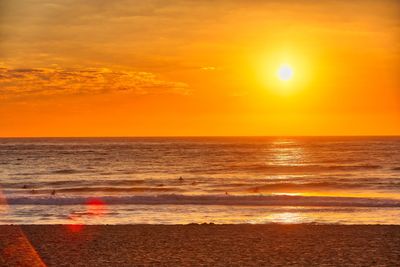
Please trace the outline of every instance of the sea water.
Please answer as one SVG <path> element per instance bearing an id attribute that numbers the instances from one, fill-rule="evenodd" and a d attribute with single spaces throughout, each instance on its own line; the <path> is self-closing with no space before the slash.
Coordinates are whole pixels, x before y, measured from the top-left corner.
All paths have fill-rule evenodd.
<path id="1" fill-rule="evenodd" d="M 0 138 L 0 224 L 54 224 L 63 223 L 102 224 L 124 224 L 149 223 L 172 224 L 201 223 L 312 223 L 345 224 L 400 224 L 400 137 L 215 137 L 159 138 L 146 138 Z"/>

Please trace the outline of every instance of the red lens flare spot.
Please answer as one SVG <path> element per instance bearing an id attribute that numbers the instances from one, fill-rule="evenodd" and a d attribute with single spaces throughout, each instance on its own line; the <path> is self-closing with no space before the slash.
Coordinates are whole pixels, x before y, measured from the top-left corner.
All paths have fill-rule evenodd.
<path id="1" fill-rule="evenodd" d="M 91 198 L 86 202 L 85 207 L 85 211 L 76 212 L 75 214 L 71 214 L 70 213 L 69 218 L 72 222 L 71 224 L 67 225 L 67 227 L 70 232 L 77 233 L 82 231 L 84 227 L 85 224 L 98 220 L 97 216 L 98 217 L 99 217 L 106 213 L 106 205 L 104 201 L 98 198 Z"/>
<path id="2" fill-rule="evenodd" d="M 67 225 L 69 231 L 73 233 L 77 233 L 82 231 L 84 226 L 83 224 L 71 224 Z"/>
<path id="3" fill-rule="evenodd" d="M 78 217 L 72 214 L 70 216 L 69 214 L 69 219 L 73 221 L 73 223 L 67 225 L 67 229 L 71 232 L 74 233 L 78 233 L 82 231 L 84 226 L 84 225 L 81 219 Z"/>
<path id="4" fill-rule="evenodd" d="M 87 212 L 89 215 L 95 216 L 99 216 L 103 215 L 106 211 L 106 206 L 105 202 L 98 198 L 93 198 L 88 201 L 86 205 L 87 207 Z"/>

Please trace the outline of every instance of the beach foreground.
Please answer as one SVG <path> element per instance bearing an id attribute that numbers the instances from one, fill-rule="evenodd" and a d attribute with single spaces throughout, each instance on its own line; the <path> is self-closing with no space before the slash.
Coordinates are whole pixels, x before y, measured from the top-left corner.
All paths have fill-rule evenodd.
<path id="1" fill-rule="evenodd" d="M 148 225 L 82 226 L 47 225 L 25 225 L 23 226 L 0 226 L 0 247 L 1 251 L 0 266 L 144 266 L 150 265 L 177 266 L 285 266 L 291 265 L 300 266 L 400 266 L 400 226 L 314 225 Z"/>

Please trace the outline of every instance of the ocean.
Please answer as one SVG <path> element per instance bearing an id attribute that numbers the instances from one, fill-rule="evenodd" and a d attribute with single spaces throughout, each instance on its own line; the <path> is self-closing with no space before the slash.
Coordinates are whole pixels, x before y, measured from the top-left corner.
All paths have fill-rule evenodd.
<path id="1" fill-rule="evenodd" d="M 142 138 L 0 138 L 0 224 L 126 224 L 253 223 L 375 224 L 400 224 L 400 137 L 184 137 Z"/>

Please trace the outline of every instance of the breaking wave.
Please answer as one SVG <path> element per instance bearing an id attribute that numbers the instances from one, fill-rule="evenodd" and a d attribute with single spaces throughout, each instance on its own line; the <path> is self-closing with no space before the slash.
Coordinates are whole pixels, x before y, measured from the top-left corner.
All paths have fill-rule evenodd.
<path id="1" fill-rule="evenodd" d="M 193 196 L 174 194 L 162 194 L 164 195 L 150 196 L 143 195 L 141 196 L 117 196 L 95 197 L 74 197 L 52 196 L 22 197 L 11 197 L 6 199 L 7 204 L 14 205 L 84 205 L 94 199 L 99 199 L 107 205 L 123 205 L 128 204 L 147 205 L 213 205 L 256 206 L 310 206 L 343 207 L 400 207 L 400 200 L 373 198 L 339 197 L 310 197 L 306 196 L 270 195 L 262 195 L 256 196 L 244 195 L 240 196 L 224 195 L 203 195 Z"/>

